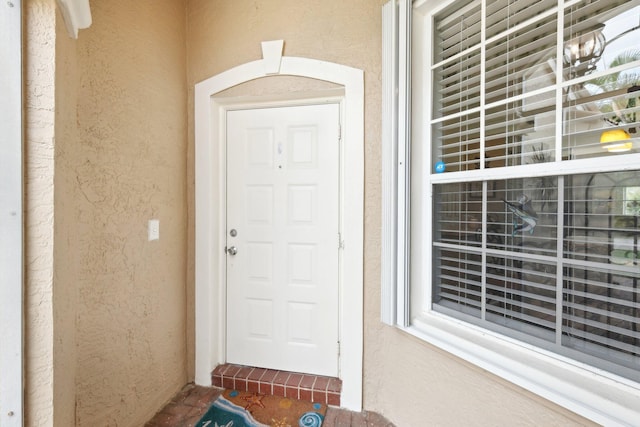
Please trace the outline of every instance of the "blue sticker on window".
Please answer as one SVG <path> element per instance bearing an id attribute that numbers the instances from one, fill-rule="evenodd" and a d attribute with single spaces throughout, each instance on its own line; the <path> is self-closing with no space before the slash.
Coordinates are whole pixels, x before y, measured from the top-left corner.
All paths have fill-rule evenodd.
<path id="1" fill-rule="evenodd" d="M 442 173 L 445 171 L 446 167 L 444 162 L 442 161 L 438 161 L 435 165 L 435 172 L 438 173 Z"/>

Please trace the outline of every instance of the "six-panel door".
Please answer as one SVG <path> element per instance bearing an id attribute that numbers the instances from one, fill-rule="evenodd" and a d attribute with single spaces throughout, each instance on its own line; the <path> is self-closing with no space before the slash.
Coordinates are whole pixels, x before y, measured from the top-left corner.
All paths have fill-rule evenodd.
<path id="1" fill-rule="evenodd" d="M 230 363 L 323 375 L 338 376 L 339 232 L 339 104 L 321 104 L 233 111 L 227 112 L 227 228 L 227 359 Z"/>

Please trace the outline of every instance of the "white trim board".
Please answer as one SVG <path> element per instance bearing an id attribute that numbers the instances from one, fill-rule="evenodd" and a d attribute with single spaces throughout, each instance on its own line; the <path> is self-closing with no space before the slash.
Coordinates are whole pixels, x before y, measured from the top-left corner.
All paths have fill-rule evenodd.
<path id="1" fill-rule="evenodd" d="M 223 233 L 225 204 L 224 196 L 225 162 L 223 123 L 226 110 L 230 105 L 221 101 L 216 94 L 245 82 L 274 75 L 305 77 L 335 83 L 345 88 L 342 104 L 343 126 L 343 165 L 342 214 L 344 247 L 341 254 L 340 324 L 341 350 L 339 369 L 342 382 L 341 406 L 359 412 L 362 408 L 363 346 L 363 273 L 364 181 L 364 86 L 363 71 L 343 65 L 306 58 L 282 56 L 277 73 L 272 67 L 265 67 L 265 60 L 258 60 L 241 65 L 198 83 L 195 87 L 195 153 L 196 199 L 195 322 L 195 380 L 197 384 L 210 385 L 212 371 L 218 363 L 225 363 L 224 338 L 225 314 Z"/>
<path id="2" fill-rule="evenodd" d="M 0 5 L 5 9 L 0 15 L 0 86 L 4 89 L 0 103 L 0 135 L 4 136 L 0 149 L 0 270 L 3 276 L 0 288 L 0 389 L 0 425 L 7 427 L 22 426 L 24 405 L 23 398 L 23 279 L 23 210 L 22 95 L 22 62 L 21 47 L 22 19 L 22 2 L 17 0 Z"/>

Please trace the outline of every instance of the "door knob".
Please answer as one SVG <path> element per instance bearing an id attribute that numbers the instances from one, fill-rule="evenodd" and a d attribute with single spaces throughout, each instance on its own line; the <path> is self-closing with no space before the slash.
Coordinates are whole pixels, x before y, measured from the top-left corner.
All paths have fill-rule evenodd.
<path id="1" fill-rule="evenodd" d="M 227 248 L 227 253 L 230 255 L 236 255 L 237 253 L 237 248 L 234 246 L 230 246 L 232 247 Z"/>

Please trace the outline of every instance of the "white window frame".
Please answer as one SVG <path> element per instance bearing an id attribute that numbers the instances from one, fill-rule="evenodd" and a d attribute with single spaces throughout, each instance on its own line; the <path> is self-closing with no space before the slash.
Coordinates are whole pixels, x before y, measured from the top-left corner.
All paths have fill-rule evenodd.
<path id="1" fill-rule="evenodd" d="M 456 0 L 414 0 L 411 14 L 398 13 L 398 20 L 410 18 L 411 22 L 395 24 L 395 18 L 385 22 L 387 30 L 384 43 L 399 50 L 397 40 L 402 38 L 402 27 L 411 29 L 413 47 L 404 64 L 402 55 L 395 54 L 390 57 L 400 62 L 397 67 L 389 67 L 384 80 L 383 123 L 410 123 L 410 134 L 387 129 L 383 136 L 383 186 L 387 189 L 383 199 L 383 243 L 390 246 L 383 249 L 382 272 L 382 320 L 473 364 L 595 422 L 605 425 L 635 425 L 640 419 L 640 384 L 630 380 L 571 359 L 435 312 L 431 308 L 431 225 L 431 182 L 444 183 L 458 178 L 455 173 L 442 174 L 435 180 L 430 176 L 431 154 L 429 144 L 411 143 L 410 141 L 430 141 L 430 70 L 432 22 L 433 15 Z M 640 154 L 632 154 L 610 167 L 619 170 L 634 170 L 640 163 Z M 412 78 L 404 88 L 399 84 L 399 79 L 392 71 L 410 66 Z M 599 159 L 573 163 L 572 170 L 564 168 L 562 173 L 571 173 L 592 167 Z M 405 169 L 398 167 L 402 153 L 411 152 L 410 181 Z M 396 91 L 399 99 L 411 99 L 411 109 L 392 108 Z M 509 179 L 509 171 L 502 171 L 491 179 Z M 403 254 L 411 235 L 411 253 Z M 411 233 L 406 231 L 410 215 Z M 401 274 L 408 265 L 410 274 Z M 402 191 L 411 184 L 411 191 Z M 388 19 L 391 13 L 383 15 Z"/>
<path id="2" fill-rule="evenodd" d="M 23 253 L 22 232 L 23 228 L 22 189 L 22 89 L 21 35 L 22 29 L 21 0 L 13 0 L 1 4 L 0 23 L 0 84 L 2 96 L 0 100 L 0 134 L 2 138 L 0 145 L 0 273 L 2 277 L 0 288 L 0 380 L 0 426 L 23 426 L 23 287 Z"/>
<path id="3" fill-rule="evenodd" d="M 382 235 L 382 285 L 381 295 L 382 321 L 387 324 L 409 326 L 408 298 L 409 290 L 409 226 L 410 168 L 411 104 L 410 88 L 411 74 L 411 0 L 391 0 L 383 6 L 383 71 L 382 75 L 383 91 L 382 99 L 384 120 L 382 122 L 382 175 L 383 179 L 382 196 L 383 205 L 382 220 L 383 224 Z"/>

